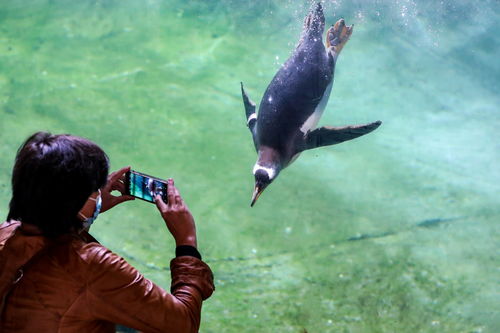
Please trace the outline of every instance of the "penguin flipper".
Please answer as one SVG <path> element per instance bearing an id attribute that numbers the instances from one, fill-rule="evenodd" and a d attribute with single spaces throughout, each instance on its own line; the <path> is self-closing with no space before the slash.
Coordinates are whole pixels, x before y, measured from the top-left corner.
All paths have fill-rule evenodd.
<path id="1" fill-rule="evenodd" d="M 324 146 L 332 145 L 357 138 L 373 131 L 381 125 L 381 121 L 378 121 L 361 125 L 354 125 L 342 127 L 324 127 L 318 128 L 306 134 L 304 150 L 312 149 Z"/>
<path id="2" fill-rule="evenodd" d="M 257 115 L 256 114 L 256 105 L 248 96 L 243 86 L 243 84 L 241 81 L 241 89 L 243 101 L 244 103 L 247 122 L 247 125 L 252 135 L 256 151 L 258 151 L 258 146 L 256 132 Z"/>

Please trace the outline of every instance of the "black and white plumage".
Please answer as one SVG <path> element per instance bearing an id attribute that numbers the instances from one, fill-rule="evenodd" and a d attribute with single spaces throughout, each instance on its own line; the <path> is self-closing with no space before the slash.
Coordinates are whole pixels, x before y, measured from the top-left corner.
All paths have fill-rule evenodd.
<path id="1" fill-rule="evenodd" d="M 333 82 L 334 71 L 337 58 L 352 33 L 353 26 L 347 26 L 342 18 L 327 31 L 326 48 L 322 42 L 325 20 L 321 3 L 316 3 L 306 17 L 300 41 L 292 55 L 279 70 L 267 88 L 260 103 L 258 117 L 256 113 L 256 105 L 250 100 L 241 83 L 241 89 L 246 112 L 247 124 L 252 134 L 255 147 L 258 153 L 258 158 L 253 170 L 255 178 L 255 187 L 251 203 L 252 207 L 265 188 L 277 177 L 281 170 L 290 164 L 305 150 L 339 143 L 359 137 L 376 129 L 382 123 L 378 121 L 368 124 L 340 127 L 316 127 L 328 101 Z"/>

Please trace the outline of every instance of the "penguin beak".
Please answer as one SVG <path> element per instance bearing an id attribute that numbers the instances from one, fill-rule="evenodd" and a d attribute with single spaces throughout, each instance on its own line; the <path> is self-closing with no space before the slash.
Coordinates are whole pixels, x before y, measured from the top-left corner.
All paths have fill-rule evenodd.
<path id="1" fill-rule="evenodd" d="M 252 198 L 251 205 L 249 206 L 253 207 L 255 203 L 261 194 L 263 190 L 260 186 L 256 184 L 254 190 Z"/>

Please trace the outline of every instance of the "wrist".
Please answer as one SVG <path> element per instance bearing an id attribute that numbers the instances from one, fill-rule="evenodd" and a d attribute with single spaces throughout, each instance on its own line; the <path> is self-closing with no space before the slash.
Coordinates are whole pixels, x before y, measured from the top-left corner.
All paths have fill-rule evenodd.
<path id="1" fill-rule="evenodd" d="M 177 247 L 182 246 L 190 246 L 196 248 L 197 248 L 197 242 L 196 237 L 188 237 L 181 240 L 176 240 L 176 245 Z"/>
<path id="2" fill-rule="evenodd" d="M 197 249 L 195 247 L 187 245 L 180 245 L 182 246 L 177 246 L 175 251 L 176 257 L 187 256 L 189 256 L 197 258 L 201 260 L 201 255 Z"/>

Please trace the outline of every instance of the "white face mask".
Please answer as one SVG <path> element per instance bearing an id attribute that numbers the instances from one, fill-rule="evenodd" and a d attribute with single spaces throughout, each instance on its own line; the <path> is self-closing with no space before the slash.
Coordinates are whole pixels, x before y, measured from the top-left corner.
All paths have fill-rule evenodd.
<path id="1" fill-rule="evenodd" d="M 89 228 L 98 216 L 102 206 L 102 202 L 101 193 L 99 189 L 98 191 L 99 195 L 95 198 L 90 197 L 89 200 L 95 201 L 97 203 L 96 204 L 93 215 L 90 217 L 86 217 L 80 212 L 79 211 L 79 215 L 83 220 L 83 227 L 85 228 Z"/>

